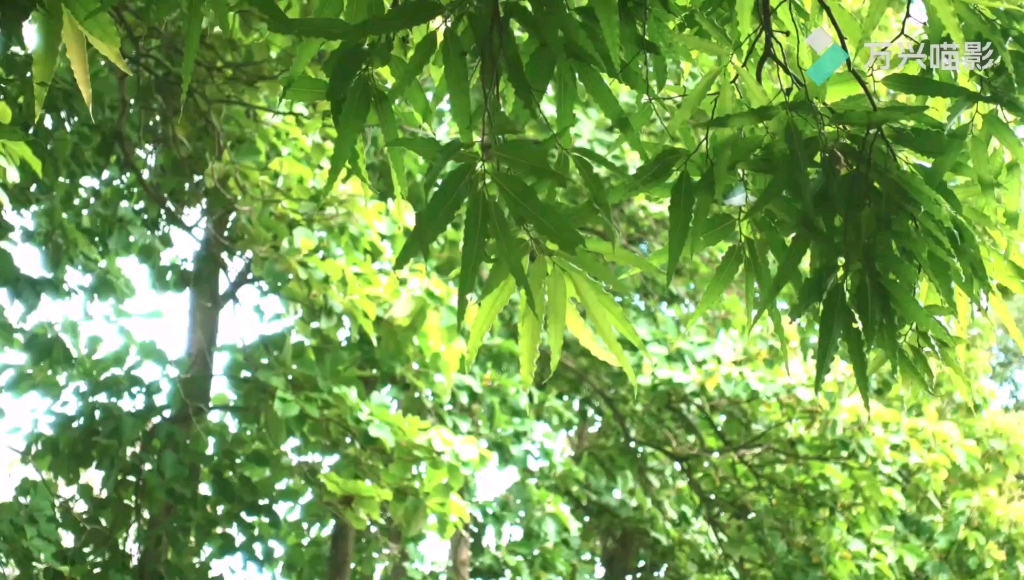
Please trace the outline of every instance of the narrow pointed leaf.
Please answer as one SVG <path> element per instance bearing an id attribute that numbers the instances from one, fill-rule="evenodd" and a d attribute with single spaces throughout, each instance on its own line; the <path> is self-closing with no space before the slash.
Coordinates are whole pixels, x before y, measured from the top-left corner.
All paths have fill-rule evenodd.
<path id="1" fill-rule="evenodd" d="M 182 101 L 187 97 L 193 75 L 203 27 L 203 21 L 205 13 L 205 0 L 187 0 L 187 6 L 185 40 L 181 69 L 182 81 Z"/>
<path id="2" fill-rule="evenodd" d="M 571 253 L 578 247 L 584 245 L 583 237 L 560 210 L 542 202 L 534 189 L 514 175 L 496 173 L 493 177 L 510 210 L 535 227 L 540 234 L 556 244 L 565 252 Z"/>
<path id="3" fill-rule="evenodd" d="M 845 292 L 840 284 L 834 284 L 828 292 L 822 304 L 817 348 L 815 357 L 816 361 L 816 373 L 814 381 L 814 390 L 819 394 L 825 378 L 831 368 L 837 345 L 838 339 L 841 333 L 845 308 Z"/>
<path id="4" fill-rule="evenodd" d="M 518 346 L 521 378 L 526 386 L 533 387 L 535 376 L 546 306 L 545 281 L 547 277 L 547 263 L 543 256 L 539 256 L 531 265 L 528 274 L 530 291 L 534 297 L 536 308 L 523 310 L 520 317 Z"/>
<path id="5" fill-rule="evenodd" d="M 565 276 L 561 269 L 553 265 L 546 283 L 547 293 L 547 332 L 551 356 L 550 371 L 552 375 L 560 362 L 567 322 L 567 295 L 565 283 Z"/>
<path id="6" fill-rule="evenodd" d="M 512 231 L 505 214 L 497 202 L 488 198 L 487 202 L 489 210 L 488 220 L 494 230 L 494 234 L 498 247 L 498 255 L 508 266 L 513 278 L 526 295 L 528 308 L 536 311 L 536 298 L 532 291 L 526 271 L 523 266 L 520 254 L 516 250 L 518 246 L 518 239 Z"/>
<path id="7" fill-rule="evenodd" d="M 390 89 L 389 93 L 390 99 L 397 99 L 404 93 L 407 87 L 417 79 L 437 51 L 437 36 L 436 32 L 431 32 L 418 42 L 410 59 L 405 68 Z"/>
<path id="8" fill-rule="evenodd" d="M 594 333 L 587 325 L 579 313 L 574 305 L 568 305 L 566 312 L 566 326 L 571 335 L 575 337 L 582 347 L 592 354 L 597 359 L 616 368 L 621 367 L 621 361 L 603 345 Z"/>
<path id="9" fill-rule="evenodd" d="M 486 247 L 489 236 L 488 211 L 486 193 L 480 190 L 470 192 L 467 207 L 462 246 L 457 313 L 457 324 L 461 327 L 468 304 L 468 295 L 475 290 L 480 268 L 486 254 Z"/>
<path id="10" fill-rule="evenodd" d="M 694 185 L 692 179 L 684 168 L 677 179 L 672 189 L 669 211 L 669 251 L 666 269 L 667 283 L 670 284 L 678 267 L 679 262 L 688 237 L 696 199 L 694 192 Z"/>
<path id="11" fill-rule="evenodd" d="M 581 276 L 571 273 L 567 273 L 577 294 L 587 311 L 587 318 L 592 321 L 600 337 L 626 374 L 635 389 L 638 385 L 637 378 L 629 359 L 618 340 L 613 329 L 614 325 L 609 318 L 609 313 L 595 293 L 593 287 Z"/>
<path id="12" fill-rule="evenodd" d="M 476 184 L 475 173 L 476 168 L 474 163 L 464 163 L 450 172 L 430 199 L 422 211 L 417 213 L 415 226 L 405 243 L 395 262 L 395 269 L 401 269 L 416 255 L 424 252 L 435 239 L 445 231 Z"/>
<path id="13" fill-rule="evenodd" d="M 35 25 L 38 37 L 36 46 L 33 48 L 32 79 L 34 87 L 35 113 L 35 118 L 39 117 L 42 112 L 45 99 L 56 69 L 57 61 L 62 40 L 62 31 L 64 19 L 62 5 L 56 0 L 48 0 L 33 15 L 32 21 Z"/>
<path id="14" fill-rule="evenodd" d="M 366 79 L 359 79 L 352 83 L 335 119 L 335 127 L 337 132 L 325 192 L 333 189 L 345 166 L 352 157 L 353 151 L 366 122 L 371 106 L 371 89 Z"/>
<path id="15" fill-rule="evenodd" d="M 712 279 L 701 298 L 689 324 L 691 328 L 703 315 L 708 309 L 716 303 L 736 277 L 743 263 L 743 254 L 741 245 L 737 244 L 729 248 L 715 272 Z"/>
<path id="16" fill-rule="evenodd" d="M 491 293 L 484 297 L 480 304 L 477 314 L 471 325 L 469 339 L 467 345 L 467 354 L 465 360 L 465 366 L 467 370 L 471 368 L 474 362 L 486 336 L 495 322 L 499 314 L 507 305 L 517 286 L 513 278 L 508 277 Z"/>
<path id="17" fill-rule="evenodd" d="M 76 82 L 85 102 L 91 118 L 93 99 L 90 71 L 85 39 L 81 29 L 69 10 L 65 8 L 62 35 L 65 48 Z"/>
<path id="18" fill-rule="evenodd" d="M 469 72 L 465 54 L 455 29 L 449 29 L 442 42 L 441 48 L 444 65 L 444 78 L 447 84 L 450 99 L 449 103 L 452 117 L 459 130 L 460 136 L 464 141 L 471 140 L 473 132 L 472 121 L 472 109 L 470 97 L 470 89 Z"/>

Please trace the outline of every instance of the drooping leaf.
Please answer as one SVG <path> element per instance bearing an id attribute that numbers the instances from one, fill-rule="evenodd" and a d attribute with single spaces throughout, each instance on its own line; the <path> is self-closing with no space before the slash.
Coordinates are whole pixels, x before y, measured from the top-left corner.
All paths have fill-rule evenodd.
<path id="1" fill-rule="evenodd" d="M 496 173 L 492 176 L 510 210 L 537 229 L 539 233 L 556 244 L 565 252 L 571 253 L 578 247 L 584 245 L 584 239 L 560 210 L 542 202 L 533 188 L 517 177 L 509 174 Z"/>
<path id="2" fill-rule="evenodd" d="M 551 355 L 550 372 L 552 376 L 561 359 L 562 350 L 567 322 L 567 295 L 565 283 L 565 275 L 559 267 L 552 265 L 546 284 L 547 292 L 547 333 Z"/>
<path id="3" fill-rule="evenodd" d="M 1024 352 L 1024 336 L 1017 325 L 1015 319 L 1011 310 L 1002 297 L 998 292 L 993 292 L 988 295 L 990 305 L 998 320 L 1004 327 L 1011 338 L 1022 352 Z"/>
<path id="4" fill-rule="evenodd" d="M 854 372 L 857 385 L 866 409 L 870 409 L 871 388 L 870 381 L 870 375 L 868 371 L 868 353 L 861 328 L 857 325 L 852 312 L 844 305 L 844 311 L 842 315 L 844 321 L 843 334 Z"/>
<path id="5" fill-rule="evenodd" d="M 33 22 L 36 27 L 37 43 L 33 50 L 32 79 L 34 87 L 35 119 L 41 115 L 45 99 L 56 69 L 57 61 L 62 40 L 62 31 L 64 19 L 63 8 L 57 0 L 47 0 L 33 15 Z"/>
<path id="6" fill-rule="evenodd" d="M 65 9 L 70 11 L 88 42 L 102 55 L 126 74 L 131 77 L 132 73 L 121 53 L 121 38 L 113 19 L 107 11 L 108 3 L 101 3 L 97 0 L 75 0 L 64 3 Z"/>
<path id="7" fill-rule="evenodd" d="M 332 111 L 335 115 L 335 128 L 337 133 L 328 176 L 325 191 L 331 191 L 334 187 L 344 168 L 352 157 L 354 148 L 362 132 L 370 111 L 372 90 L 369 79 L 358 79 L 349 86 L 345 99 L 340 102 L 341 108 L 340 112 Z M 332 108 L 339 100 L 332 103 Z"/>
<path id="8" fill-rule="evenodd" d="M 472 322 L 465 361 L 465 366 L 468 370 L 475 361 L 479 350 L 501 311 L 506 307 L 516 287 L 514 279 L 510 277 L 506 277 L 495 290 L 483 298 L 475 318 Z"/>
<path id="9" fill-rule="evenodd" d="M 394 34 L 430 22 L 445 13 L 445 6 L 434 0 L 405 0 L 382 15 L 373 16 L 354 24 L 335 18 L 281 18 L 280 9 L 267 6 L 272 0 L 259 0 L 258 5 L 262 12 L 273 15 L 270 19 L 269 28 L 273 32 L 301 37 L 350 42 L 362 42 L 370 37 Z"/>
<path id="10" fill-rule="evenodd" d="M 445 178 L 431 197 L 422 211 L 417 213 L 415 227 L 408 237 L 395 262 L 395 269 L 403 268 L 414 256 L 423 253 L 436 238 L 444 232 L 475 187 L 476 181 L 476 163 L 464 163 L 452 170 Z"/>
<path id="11" fill-rule="evenodd" d="M 621 362 L 618 357 L 607 349 L 588 326 L 573 304 L 567 307 L 565 320 L 566 326 L 571 335 L 575 337 L 582 347 L 592 354 L 595 358 L 615 367 L 621 367 Z"/>
<path id="12" fill-rule="evenodd" d="M 206 4 L 205 0 L 187 0 L 186 19 L 186 36 L 181 67 L 182 85 L 182 101 L 187 97 L 195 67 L 195 63 L 202 33 Z"/>
<path id="13" fill-rule="evenodd" d="M 689 324 L 691 328 L 703 315 L 708 309 L 716 303 L 735 278 L 743 263 L 743 255 L 742 248 L 738 243 L 728 249 L 701 298 Z"/>
<path id="14" fill-rule="evenodd" d="M 464 142 L 472 139 L 473 131 L 472 123 L 473 113 L 470 97 L 470 88 L 469 73 L 465 53 L 455 29 L 450 29 L 449 34 L 445 35 L 441 45 L 441 50 L 444 63 L 444 78 L 447 83 L 452 117 Z"/>
<path id="15" fill-rule="evenodd" d="M 688 238 L 696 199 L 693 189 L 694 185 L 690 176 L 684 169 L 680 174 L 672 189 L 669 211 L 669 241 L 668 260 L 666 266 L 667 283 L 671 283 L 677 269 L 684 248 Z"/>
<path id="16" fill-rule="evenodd" d="M 632 385 L 636 388 L 638 384 L 635 372 L 629 359 L 618 340 L 614 331 L 614 324 L 610 319 L 610 314 L 597 295 L 594 287 L 587 282 L 585 278 L 571 272 L 566 272 L 577 294 L 586 310 L 588 319 L 593 322 L 599 336 L 626 374 Z"/>
<path id="17" fill-rule="evenodd" d="M 619 4 L 617 0 L 590 0 L 590 4 L 593 8 L 599 23 L 600 29 L 605 41 L 613 63 L 617 63 L 619 59 L 620 47 L 620 37 Z"/>
<path id="18" fill-rule="evenodd" d="M 497 202 L 492 199 L 488 199 L 489 214 L 488 219 L 494 230 L 494 234 L 498 247 L 498 256 L 507 266 L 513 278 L 526 296 L 528 309 L 536 311 L 537 306 L 537 298 L 534 294 L 525 269 L 522 262 L 521 256 L 517 250 L 519 241 L 509 224 L 505 214 Z"/>
<path id="19" fill-rule="evenodd" d="M 429 32 L 417 43 L 412 56 L 401 74 L 392 86 L 389 92 L 390 99 L 397 99 L 403 94 L 408 86 L 415 81 L 437 51 L 437 34 L 434 32 Z"/>
<path id="20" fill-rule="evenodd" d="M 674 113 L 672 118 L 668 127 L 669 131 L 674 134 L 685 124 L 689 123 L 695 111 L 697 111 L 700 105 L 707 96 L 711 88 L 718 79 L 722 71 L 721 67 L 716 67 L 706 73 L 690 91 L 682 101 Z"/>
<path id="21" fill-rule="evenodd" d="M 91 118 L 92 112 L 93 98 L 89 64 L 84 34 L 69 10 L 65 8 L 63 16 L 62 36 L 66 51 L 76 82 L 86 104 Z"/>
<path id="22" fill-rule="evenodd" d="M 488 208 L 486 194 L 483 190 L 479 189 L 469 193 L 463 237 L 461 261 L 459 280 L 459 288 L 457 312 L 457 324 L 461 327 L 463 319 L 468 303 L 467 297 L 475 288 L 479 274 L 480 266 L 485 258 L 487 242 L 489 238 Z"/>
<path id="23" fill-rule="evenodd" d="M 816 393 L 820 393 L 825 378 L 831 368 L 836 350 L 839 337 L 842 332 L 844 321 L 844 315 L 847 310 L 844 290 L 840 284 L 833 284 L 827 293 L 821 307 L 818 342 L 815 358 L 816 366 L 816 373 L 814 381 L 814 388 Z"/>
<path id="24" fill-rule="evenodd" d="M 546 308 L 546 300 L 545 282 L 548 275 L 546 259 L 541 254 L 530 266 L 528 274 L 529 286 L 536 307 L 523 310 L 520 317 L 518 346 L 521 378 L 526 386 L 533 386 L 537 363 Z"/>

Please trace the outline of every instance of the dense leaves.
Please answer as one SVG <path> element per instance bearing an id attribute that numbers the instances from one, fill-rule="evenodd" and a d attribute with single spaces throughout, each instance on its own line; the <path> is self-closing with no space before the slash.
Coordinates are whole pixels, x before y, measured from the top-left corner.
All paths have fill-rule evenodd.
<path id="1" fill-rule="evenodd" d="M 158 0 L 18 0 L 0 8 L 0 188 L 4 211 L 0 280 L 12 300 L 0 339 L 15 361 L 6 367 L 4 396 L 34 395 L 51 402 L 49 427 L 32 430 L 18 452 L 31 473 L 0 508 L 0 567 L 11 578 L 204 578 L 233 556 L 286 578 L 429 577 L 430 539 L 450 540 L 450 577 L 667 578 L 1020 578 L 1022 422 L 997 406 L 988 353 L 994 335 L 1024 347 L 1012 296 L 1024 292 L 1021 240 L 1021 9 L 1001 0 L 713 2 L 673 0 Z M 993 51 L 983 66 L 940 67 L 910 58 L 900 70 L 884 70 L 864 44 L 895 39 L 932 46 L 982 41 Z M 131 297 L 149 293 L 149 306 L 183 322 L 179 354 L 129 331 Z M 805 38 L 822 25 L 853 58 L 822 87 L 805 77 L 816 55 Z M 48 316 L 68 302 L 112 306 L 108 315 Z M 233 328 L 228 312 L 237 306 L 273 329 Z M 30 274 L 25 248 L 37 250 L 42 274 Z M 996 376 L 1008 383 L 1008 351 L 1003 347 Z M 99 334 L 91 323 L 103 318 L 119 330 Z"/>

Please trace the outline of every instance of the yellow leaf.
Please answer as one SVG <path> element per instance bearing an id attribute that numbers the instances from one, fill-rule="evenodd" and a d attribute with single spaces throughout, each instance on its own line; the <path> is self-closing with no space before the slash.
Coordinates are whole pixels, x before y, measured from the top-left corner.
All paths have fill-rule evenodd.
<path id="1" fill-rule="evenodd" d="M 65 9 L 62 36 L 70 63 L 78 86 L 92 118 L 93 99 L 88 58 L 86 47 L 85 37 L 80 26 L 67 9 Z"/>
<path id="2" fill-rule="evenodd" d="M 1004 325 L 1008 333 L 1024 353 L 1024 336 L 1017 326 L 1012 313 L 1006 303 L 998 293 L 994 292 L 989 295 L 989 303 L 1000 322 Z"/>
<path id="3" fill-rule="evenodd" d="M 132 76 L 132 73 L 122 56 L 119 49 L 107 44 L 88 32 L 83 30 L 85 36 L 93 47 L 122 71 L 128 76 Z"/>
<path id="4" fill-rule="evenodd" d="M 571 334 L 577 339 L 582 346 L 594 356 L 600 360 L 614 367 L 621 367 L 619 360 L 607 349 L 602 345 L 597 337 L 586 324 L 583 319 L 574 306 L 570 304 L 566 309 L 566 326 Z"/>

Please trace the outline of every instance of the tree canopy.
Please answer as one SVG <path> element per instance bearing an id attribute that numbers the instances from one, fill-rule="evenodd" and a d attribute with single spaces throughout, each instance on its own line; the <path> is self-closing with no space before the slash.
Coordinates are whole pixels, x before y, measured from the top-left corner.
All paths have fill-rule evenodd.
<path id="1" fill-rule="evenodd" d="M 20 460 L 34 471 L 0 507 L 0 569 L 13 578 L 207 579 L 215 562 L 236 555 L 288 580 L 428 577 L 424 538 L 450 541 L 449 578 L 1014 578 L 1024 576 L 1024 513 L 1020 485 L 1024 424 L 1015 412 L 998 408 L 990 351 L 996 334 L 1024 347 L 1012 297 L 1023 293 L 1021 140 L 1024 9 L 1011 1 L 709 0 L 7 0 L 0 10 L 0 182 L 4 211 L 0 274 L 11 304 L 0 324 L 0 344 L 22 359 L 6 366 L 4 392 L 52 400 L 50 426 L 29 433 Z M 185 351 L 180 358 L 128 331 L 126 303 L 146 285 L 128 272 L 139 264 L 157 295 L 187 294 Z M 985 66 L 909 59 L 898 71 L 869 62 L 874 42 L 924 47 L 980 42 L 992 54 Z M 807 37 L 822 26 L 851 58 L 820 87 L 806 73 L 818 56 Z M 226 342 L 223 313 L 233 305 L 253 310 L 282 330 Z M 55 320 L 45 314 L 67 300 L 111 306 L 105 314 Z M 509 479 L 496 498 L 485 497 L 480 475 L 499 466 Z M 31 276 L 15 255 L 25 246 L 36 249 L 46 273 Z M 117 337 L 96 334 L 90 316 L 123 326 Z"/>

